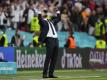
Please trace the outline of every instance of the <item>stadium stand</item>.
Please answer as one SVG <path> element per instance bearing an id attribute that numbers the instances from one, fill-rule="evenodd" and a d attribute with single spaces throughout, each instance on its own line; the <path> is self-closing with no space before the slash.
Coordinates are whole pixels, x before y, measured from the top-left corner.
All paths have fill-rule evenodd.
<path id="1" fill-rule="evenodd" d="M 61 22 L 59 22 L 56 26 L 58 30 L 59 42 L 59 47 L 64 47 L 65 44 L 67 39 L 72 32 L 73 32 L 77 47 L 82 48 L 88 47 L 89 48 L 95 48 L 95 46 L 96 40 L 100 38 L 101 39 L 105 40 L 107 44 L 107 1 L 105 0 L 99 0 L 101 1 L 95 0 L 60 0 L 54 0 L 56 1 L 50 0 L 0 0 L 0 29 L 7 32 L 6 33 L 8 38 L 8 41 L 10 44 L 12 36 L 14 35 L 16 30 L 19 29 L 22 37 L 25 38 L 24 41 L 24 45 L 25 47 L 32 43 L 33 35 L 35 32 L 30 31 L 31 27 L 31 21 L 36 15 L 36 20 L 39 12 L 44 10 L 48 10 L 48 18 L 55 17 L 55 10 L 58 10 L 58 8 L 61 12 Z M 39 29 L 39 26 L 36 26 L 37 29 Z M 102 26 L 103 24 L 103 30 L 102 28 L 101 24 Z M 101 29 L 98 29 L 99 28 Z M 97 35 L 98 34 L 100 35 Z"/>

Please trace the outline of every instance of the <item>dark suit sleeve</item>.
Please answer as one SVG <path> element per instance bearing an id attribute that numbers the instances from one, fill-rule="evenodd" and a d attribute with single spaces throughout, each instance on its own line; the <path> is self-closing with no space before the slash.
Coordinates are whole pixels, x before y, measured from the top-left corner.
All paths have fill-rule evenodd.
<path id="1" fill-rule="evenodd" d="M 39 18 L 39 23 L 41 27 L 41 32 L 39 38 L 39 42 L 43 43 L 45 41 L 48 30 L 48 25 L 46 21 L 44 20 L 43 19 L 39 13 L 38 20 Z"/>
<path id="2" fill-rule="evenodd" d="M 61 16 L 58 12 L 57 15 L 58 16 L 53 19 L 52 20 L 54 24 L 57 24 L 60 20 L 61 22 Z"/>
<path id="3" fill-rule="evenodd" d="M 40 14 L 38 14 L 38 18 L 40 26 L 42 27 L 43 22 L 42 15 Z"/>

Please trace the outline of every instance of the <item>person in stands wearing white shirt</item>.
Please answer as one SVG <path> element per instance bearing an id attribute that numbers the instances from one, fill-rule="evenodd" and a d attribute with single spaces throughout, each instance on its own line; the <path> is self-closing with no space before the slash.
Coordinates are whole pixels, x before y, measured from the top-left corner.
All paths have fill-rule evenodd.
<path id="1" fill-rule="evenodd" d="M 18 6 L 14 6 L 14 10 L 12 10 L 12 14 L 13 18 L 12 19 L 13 27 L 14 29 L 18 28 L 19 20 L 20 12 L 17 7 Z"/>
<path id="2" fill-rule="evenodd" d="M 31 22 L 31 21 L 35 14 L 35 9 L 34 11 L 33 3 L 30 3 L 29 9 L 28 12 L 28 20 L 27 24 L 29 25 L 28 28 L 29 31 L 30 29 L 29 30 Z"/>
<path id="3" fill-rule="evenodd" d="M 4 25 L 6 22 L 6 16 L 4 10 L 2 6 L 0 6 L 0 29 L 4 29 Z"/>

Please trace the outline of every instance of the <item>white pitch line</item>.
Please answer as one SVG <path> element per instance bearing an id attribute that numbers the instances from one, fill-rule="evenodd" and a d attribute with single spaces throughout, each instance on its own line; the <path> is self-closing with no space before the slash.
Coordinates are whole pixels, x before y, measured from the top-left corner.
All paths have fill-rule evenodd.
<path id="1" fill-rule="evenodd" d="M 82 72 L 86 71 L 87 73 L 88 70 L 57 70 L 54 72 L 71 72 L 69 71 L 74 72 Z M 32 73 L 36 72 L 37 73 L 41 73 L 43 71 L 38 71 L 34 70 L 36 71 L 20 71 L 22 72 L 18 71 L 18 73 Z M 89 70 L 89 71 L 90 71 L 91 70 Z"/>
<path id="2" fill-rule="evenodd" d="M 93 78 L 102 77 L 100 76 L 74 76 L 76 77 L 70 76 L 59 76 L 59 78 Z"/>
<path id="3" fill-rule="evenodd" d="M 73 72 L 89 72 L 93 70 L 56 70 L 55 72 L 68 72 L 69 74 L 70 71 Z M 43 71 L 39 70 L 41 71 L 34 70 L 36 71 L 20 71 L 22 72 L 18 71 L 18 73 L 41 73 Z M 106 70 L 104 69 L 97 70 L 97 69 L 95 70 L 100 72 L 101 70 L 102 72 Z"/>
<path id="4" fill-rule="evenodd" d="M 97 78 L 102 76 L 80 76 L 76 77 L 70 76 L 59 76 L 59 79 L 72 79 L 70 78 L 74 79 L 85 78 Z M 32 80 L 53 80 L 51 79 L 47 79 L 49 78 L 45 79 L 29 79 Z"/>
<path id="5" fill-rule="evenodd" d="M 53 80 L 51 79 L 29 79 L 32 80 Z"/>

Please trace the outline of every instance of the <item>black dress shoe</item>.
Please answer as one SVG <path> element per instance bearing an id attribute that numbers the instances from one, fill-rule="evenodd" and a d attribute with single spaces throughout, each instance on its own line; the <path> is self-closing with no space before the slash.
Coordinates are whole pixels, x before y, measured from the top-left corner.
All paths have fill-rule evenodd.
<path id="1" fill-rule="evenodd" d="M 49 75 L 49 78 L 59 78 L 57 76 L 53 75 Z"/>
<path id="2" fill-rule="evenodd" d="M 44 78 L 48 78 L 50 77 L 44 76 L 42 77 Z"/>
<path id="3" fill-rule="evenodd" d="M 50 78 L 46 75 L 43 75 L 43 78 Z"/>

